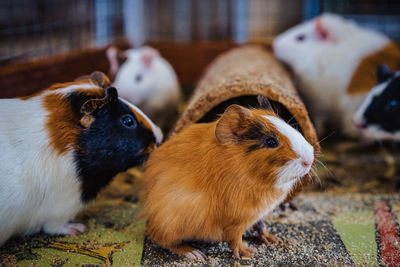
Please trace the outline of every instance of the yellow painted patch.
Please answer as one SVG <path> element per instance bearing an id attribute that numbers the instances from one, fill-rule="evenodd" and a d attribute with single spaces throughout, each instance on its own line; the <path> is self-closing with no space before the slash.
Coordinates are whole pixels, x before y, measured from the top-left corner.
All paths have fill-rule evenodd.
<path id="1" fill-rule="evenodd" d="M 111 259 L 113 252 L 121 251 L 121 248 L 125 246 L 125 243 L 111 244 L 113 245 L 107 246 L 101 246 L 100 248 L 96 249 L 91 249 L 80 245 L 67 243 L 51 242 L 48 247 L 68 252 L 71 252 L 83 254 L 92 257 L 102 260 L 103 262 L 107 264 L 111 264 Z"/>

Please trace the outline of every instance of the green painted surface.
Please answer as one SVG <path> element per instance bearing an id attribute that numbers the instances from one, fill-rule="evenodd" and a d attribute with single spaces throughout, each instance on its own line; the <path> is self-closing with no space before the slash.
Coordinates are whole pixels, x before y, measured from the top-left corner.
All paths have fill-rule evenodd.
<path id="1" fill-rule="evenodd" d="M 108 260 L 100 259 L 93 256 L 95 254 L 108 258 L 111 253 L 110 260 L 114 266 L 134 266 L 140 264 L 143 248 L 145 228 L 145 220 L 139 216 L 140 207 L 136 204 L 127 202 L 111 200 L 99 201 L 89 207 L 78 217 L 76 221 L 85 223 L 90 231 L 80 236 L 51 237 L 44 235 L 38 235 L 21 239 L 11 240 L 0 253 L 1 262 L 5 265 L 14 266 L 16 262 L 21 266 L 82 266 L 82 264 L 86 264 L 109 265 Z M 82 254 L 73 249 L 65 250 L 67 249 L 59 250 L 51 247 L 53 243 L 68 247 L 79 247 L 86 254 Z M 6 265 L 4 260 L 5 256 L 9 258 Z"/>
<path id="2" fill-rule="evenodd" d="M 374 215 L 372 208 L 371 210 L 356 211 L 351 213 L 339 214 L 334 216 L 332 221 L 342 240 L 353 259 L 354 263 L 359 266 L 377 266 L 377 246 L 375 238 Z"/>

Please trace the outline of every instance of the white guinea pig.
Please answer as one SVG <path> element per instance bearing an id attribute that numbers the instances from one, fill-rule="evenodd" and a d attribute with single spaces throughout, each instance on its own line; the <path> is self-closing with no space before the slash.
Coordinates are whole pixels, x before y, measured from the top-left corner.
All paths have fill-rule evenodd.
<path id="1" fill-rule="evenodd" d="M 378 83 L 368 93 L 354 115 L 354 123 L 359 130 L 361 135 L 367 139 L 378 140 L 385 140 L 400 141 L 400 71 L 393 72 L 385 65 L 381 65 L 378 69 Z"/>
<path id="2" fill-rule="evenodd" d="M 180 86 L 176 75 L 171 65 L 154 49 L 147 46 L 139 48 L 127 50 L 121 53 L 127 58 L 122 65 L 119 65 L 118 58 L 118 52 L 115 47 L 111 47 L 107 50 L 107 54 L 110 64 L 110 73 L 116 76 L 113 84 L 118 90 L 120 96 L 142 109 L 154 122 L 164 128 L 172 124 L 171 119 L 177 112 L 180 96 Z"/>
<path id="3" fill-rule="evenodd" d="M 379 64 L 384 63 L 395 68 L 400 64 L 400 49 L 384 35 L 374 31 L 360 27 L 353 22 L 333 14 L 324 14 L 316 18 L 296 26 L 277 36 L 273 43 L 273 47 L 276 57 L 291 67 L 299 84 L 301 92 L 308 102 L 310 111 L 320 135 L 322 134 L 326 122 L 336 123 L 345 135 L 358 137 L 358 132 L 352 121 L 353 114 L 365 95 L 377 81 L 376 70 Z"/>
<path id="4" fill-rule="evenodd" d="M 0 99 L 0 247 L 10 236 L 31 234 L 42 230 L 48 234 L 77 235 L 85 230 L 85 225 L 69 222 L 89 201 L 94 199 L 98 191 L 109 183 L 114 175 L 130 167 L 143 163 L 149 154 L 162 139 L 162 132 L 138 108 L 119 98 L 115 88 L 109 86 L 109 79 L 99 71 L 90 76 L 74 82 L 57 84 L 35 95 L 18 99 Z"/>

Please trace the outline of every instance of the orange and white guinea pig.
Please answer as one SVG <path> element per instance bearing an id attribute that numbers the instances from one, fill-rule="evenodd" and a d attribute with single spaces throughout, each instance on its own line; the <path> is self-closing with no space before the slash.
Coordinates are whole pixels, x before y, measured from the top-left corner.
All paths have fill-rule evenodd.
<path id="1" fill-rule="evenodd" d="M 309 109 L 319 134 L 324 134 L 325 123 L 333 124 L 347 136 L 360 137 L 359 131 L 352 121 L 355 111 L 365 96 L 378 81 L 376 71 L 379 65 L 385 63 L 392 69 L 400 69 L 400 50 L 398 46 L 383 34 L 360 26 L 353 22 L 338 15 L 328 13 L 296 26 L 277 36 L 273 43 L 274 53 L 276 57 L 290 66 L 299 82 L 301 92 L 309 103 Z"/>
<path id="2" fill-rule="evenodd" d="M 273 112 L 270 104 L 264 96 L 257 96 L 261 109 L 248 109 L 238 105 L 230 105 L 216 122 L 193 124 L 171 138 L 150 156 L 145 173 L 144 213 L 148 220 L 148 232 L 153 241 L 164 248 L 193 260 L 203 260 L 207 257 L 200 251 L 181 243 L 186 240 L 228 241 L 235 257 L 252 256 L 255 251 L 242 243 L 242 233 L 253 225 L 264 226 L 256 223 L 282 202 L 290 191 L 310 170 L 314 160 L 314 149 L 299 132 L 287 124 Z M 276 239 L 265 229 L 258 229 L 262 240 L 267 243 Z"/>
<path id="3" fill-rule="evenodd" d="M 95 198 L 100 189 L 107 185 L 116 174 L 130 167 L 141 164 L 146 160 L 149 154 L 162 139 L 161 130 L 148 119 L 138 108 L 119 98 L 116 89 L 109 86 L 109 79 L 102 72 L 95 72 L 91 75 L 84 77 L 77 81 L 55 85 L 35 95 L 18 99 L 0 99 L 0 246 L 9 238 L 15 235 L 25 235 L 43 231 L 48 234 L 77 235 L 85 230 L 85 225 L 70 222 L 87 203 Z"/>

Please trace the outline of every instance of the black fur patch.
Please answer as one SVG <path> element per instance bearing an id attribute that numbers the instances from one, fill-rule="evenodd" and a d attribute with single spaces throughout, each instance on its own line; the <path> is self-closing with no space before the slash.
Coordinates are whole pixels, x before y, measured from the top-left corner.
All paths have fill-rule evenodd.
<path id="1" fill-rule="evenodd" d="M 366 110 L 364 114 L 364 118 L 367 126 L 370 125 L 378 126 L 381 129 L 387 132 L 393 133 L 400 130 L 400 75 L 391 80 L 391 81 L 381 94 L 374 97 Z"/>
<path id="2" fill-rule="evenodd" d="M 249 125 L 248 129 L 244 133 L 239 136 L 239 141 L 252 141 L 261 140 L 264 135 L 265 135 L 264 131 L 264 127 L 262 124 L 257 122 L 257 123 Z"/>
<path id="3" fill-rule="evenodd" d="M 250 145 L 247 150 L 247 153 L 251 153 L 253 151 L 264 148 L 266 147 L 264 142 L 266 138 L 271 137 L 272 137 L 276 138 L 274 133 L 272 132 L 268 132 L 266 131 L 264 126 L 261 122 L 257 122 L 257 123 L 251 125 L 243 134 L 239 136 L 239 141 L 255 141 L 256 143 L 257 144 Z"/>
<path id="4" fill-rule="evenodd" d="M 252 144 L 254 145 L 249 146 L 247 150 L 247 153 L 250 153 L 256 150 L 263 148 L 264 147 L 260 144 Z"/>
<path id="5" fill-rule="evenodd" d="M 151 130 L 141 125 L 129 107 L 119 100 L 107 104 L 99 110 L 92 113 L 95 119 L 88 129 L 83 129 L 78 139 L 78 148 L 75 153 L 75 159 L 78 167 L 79 177 L 82 183 L 82 201 L 86 202 L 95 198 L 98 192 L 109 183 L 116 174 L 129 168 L 143 163 L 149 157 L 143 151 L 150 145 L 155 144 L 155 138 Z M 90 98 L 78 93 L 72 93 L 69 98 L 75 111 L 79 113 L 80 107 L 84 102 Z M 132 129 L 127 129 L 121 124 L 120 119 L 124 114 L 129 114 L 133 116 L 138 124 L 136 128 Z"/>

